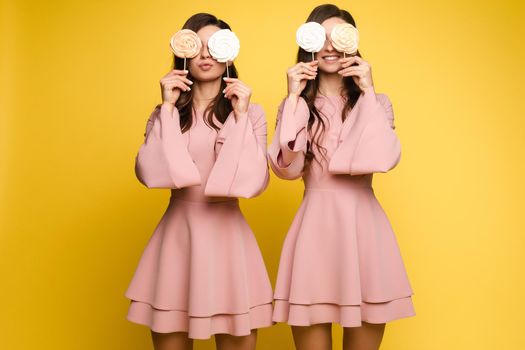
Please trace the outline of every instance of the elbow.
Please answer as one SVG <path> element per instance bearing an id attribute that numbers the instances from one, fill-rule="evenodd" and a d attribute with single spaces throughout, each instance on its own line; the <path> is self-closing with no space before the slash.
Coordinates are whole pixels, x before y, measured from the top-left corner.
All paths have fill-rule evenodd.
<path id="1" fill-rule="evenodd" d="M 281 167 L 273 162 L 270 162 L 271 167 L 274 174 L 278 177 L 282 179 L 289 180 L 294 180 L 300 178 L 303 174 L 304 173 L 300 170 L 295 169 L 290 166 L 286 167 Z"/>
<path id="2" fill-rule="evenodd" d="M 401 159 L 401 151 L 399 148 L 399 150 L 394 156 L 390 166 L 389 167 L 387 171 L 394 169 L 399 163 Z"/>
<path id="3" fill-rule="evenodd" d="M 235 197 L 249 198 L 253 198 L 258 196 L 262 194 L 267 188 L 269 184 L 269 170 L 267 165 L 265 171 L 260 173 L 265 175 L 260 177 L 260 179 L 254 182 L 252 186 L 249 185 L 240 187 L 238 192 L 231 195 Z"/>
<path id="4" fill-rule="evenodd" d="M 156 186 L 155 185 L 138 174 L 136 176 L 139 182 L 144 186 L 149 189 L 156 188 Z"/>
<path id="5" fill-rule="evenodd" d="M 388 158 L 387 156 L 382 169 L 382 172 L 387 172 L 395 168 L 399 163 L 401 159 L 401 146 L 399 141 L 396 137 L 394 145 L 391 150 L 390 155 Z"/>
<path id="6" fill-rule="evenodd" d="M 393 152 L 386 157 L 379 159 L 372 163 L 366 162 L 360 162 L 354 161 L 351 166 L 349 173 L 351 175 L 360 175 L 374 173 L 386 173 L 390 171 L 396 167 L 399 163 L 401 158 L 401 152 Z"/>
<path id="7" fill-rule="evenodd" d="M 232 178 L 226 178 L 223 173 L 222 176 L 217 173 L 212 173 L 208 179 L 204 191 L 204 195 L 211 197 L 233 197 L 252 198 L 257 196 L 264 192 L 268 185 L 269 181 L 269 171 L 265 158 L 263 162 L 253 163 L 248 167 L 244 166 L 237 169 Z"/>
<path id="8" fill-rule="evenodd" d="M 282 179 L 289 180 L 294 180 L 299 178 L 303 175 L 303 171 L 305 155 L 303 151 L 293 152 L 287 152 L 288 157 L 286 157 L 282 149 L 277 147 L 269 151 L 268 156 L 268 162 L 272 170 L 276 176 Z M 285 161 L 284 157 L 285 158 L 289 158 L 289 161 Z"/>
<path id="9" fill-rule="evenodd" d="M 385 173 L 395 168 L 400 161 L 401 157 L 401 145 L 399 140 L 394 133 L 389 133 L 387 137 L 383 136 L 374 138 L 370 138 L 358 145 L 357 150 L 354 154 L 350 167 L 350 174 L 352 175 L 372 173 Z"/>
<path id="10" fill-rule="evenodd" d="M 384 155 L 384 160 L 382 168 L 383 172 L 387 172 L 395 168 L 399 163 L 401 159 L 401 145 L 399 139 L 394 135 L 393 140 L 389 149 L 385 151 Z"/>
<path id="11" fill-rule="evenodd" d="M 284 173 L 280 174 L 275 174 L 280 178 L 286 180 L 295 180 L 301 178 L 302 174 L 302 173 L 295 174 L 293 173 Z"/>
<path id="12" fill-rule="evenodd" d="M 148 188 L 149 188 L 148 184 L 144 177 L 143 177 L 138 159 L 138 154 L 137 157 L 135 159 L 135 165 L 134 169 L 135 175 L 138 181 L 143 185 Z"/>
<path id="13" fill-rule="evenodd" d="M 147 166 L 144 163 L 143 165 L 140 159 L 138 154 L 135 161 L 135 175 L 139 182 L 143 185 L 148 189 L 155 188 L 155 181 L 153 181 L 154 177 L 150 176 L 152 175 L 148 170 Z"/>
<path id="14" fill-rule="evenodd" d="M 262 194 L 268 187 L 270 178 L 269 171 L 268 167 L 266 167 L 266 170 L 264 179 L 262 183 L 253 194 L 249 197 L 246 198 L 251 198 L 256 197 Z"/>
<path id="15" fill-rule="evenodd" d="M 168 173 L 164 171 L 142 165 L 138 162 L 135 167 L 135 175 L 139 182 L 149 189 L 158 188 L 167 188 L 169 189 L 178 188 Z"/>
<path id="16" fill-rule="evenodd" d="M 392 152 L 387 153 L 383 159 L 383 161 L 378 163 L 378 170 L 375 172 L 380 172 L 385 173 L 393 169 L 399 164 L 401 157 L 401 150 L 398 142 L 395 147 L 390 151 Z"/>

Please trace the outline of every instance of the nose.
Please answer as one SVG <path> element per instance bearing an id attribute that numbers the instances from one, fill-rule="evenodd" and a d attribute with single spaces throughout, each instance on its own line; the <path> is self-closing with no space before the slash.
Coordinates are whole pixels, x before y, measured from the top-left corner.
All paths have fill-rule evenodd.
<path id="1" fill-rule="evenodd" d="M 335 51 L 335 49 L 333 48 L 330 36 L 327 34 L 326 38 L 325 45 L 324 49 L 327 51 Z"/>
<path id="2" fill-rule="evenodd" d="M 203 59 L 210 58 L 211 56 L 208 49 L 207 42 L 202 45 L 200 56 L 201 54 L 201 59 Z"/>

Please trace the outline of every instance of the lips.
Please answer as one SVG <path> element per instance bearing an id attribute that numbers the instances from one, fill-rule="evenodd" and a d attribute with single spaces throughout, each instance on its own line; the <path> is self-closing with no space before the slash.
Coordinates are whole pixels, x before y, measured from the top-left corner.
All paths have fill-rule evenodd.
<path id="1" fill-rule="evenodd" d="M 197 66 L 202 70 L 206 71 L 210 70 L 213 66 L 213 64 L 205 62 L 206 63 L 202 63 Z"/>
<path id="2" fill-rule="evenodd" d="M 322 56 L 322 59 L 327 62 L 331 63 L 334 62 L 338 62 L 338 60 L 342 57 L 339 55 L 335 54 L 332 54 L 328 55 Z"/>

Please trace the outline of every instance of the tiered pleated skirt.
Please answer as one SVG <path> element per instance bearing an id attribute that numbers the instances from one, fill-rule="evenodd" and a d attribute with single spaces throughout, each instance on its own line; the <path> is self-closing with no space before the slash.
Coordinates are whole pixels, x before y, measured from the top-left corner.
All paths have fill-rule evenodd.
<path id="1" fill-rule="evenodd" d="M 376 198 L 371 186 L 357 182 L 333 188 L 306 188 L 303 201 L 291 225 L 283 246 L 274 296 L 275 300 L 273 320 L 299 326 L 306 326 L 319 323 L 338 323 L 344 327 L 360 327 L 362 322 L 375 323 L 384 323 L 397 319 L 415 315 L 411 297 L 412 291 L 393 230 L 385 213 Z"/>
<path id="2" fill-rule="evenodd" d="M 215 202 L 200 202 L 183 200 L 172 196 L 168 207 L 154 231 L 141 257 L 132 280 L 125 294 L 131 300 L 127 317 L 129 321 L 144 325 L 159 333 L 188 332 L 188 337 L 196 339 L 206 339 L 215 334 L 221 333 L 242 336 L 250 334 L 251 329 L 272 326 L 272 288 L 261 253 L 253 233 L 241 213 L 237 199 Z"/>

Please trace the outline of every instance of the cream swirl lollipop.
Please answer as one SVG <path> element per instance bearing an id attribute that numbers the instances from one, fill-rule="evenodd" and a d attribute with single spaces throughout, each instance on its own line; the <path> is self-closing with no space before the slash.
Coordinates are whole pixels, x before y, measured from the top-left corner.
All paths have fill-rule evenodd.
<path id="1" fill-rule="evenodd" d="M 212 34 L 208 40 L 208 48 L 210 53 L 215 60 L 222 63 L 226 63 L 227 75 L 229 78 L 228 62 L 233 62 L 238 55 L 240 48 L 240 42 L 238 38 L 231 30 L 227 29 L 221 29 Z"/>
<path id="2" fill-rule="evenodd" d="M 346 54 L 353 55 L 357 52 L 358 48 L 359 40 L 359 33 L 356 27 L 349 23 L 340 23 L 334 26 L 331 32 L 330 36 L 333 47 L 338 51 L 343 52 L 346 57 Z"/>
<path id="3" fill-rule="evenodd" d="M 298 29 L 296 33 L 296 41 L 299 46 L 304 50 L 312 53 L 312 60 L 314 60 L 314 53 L 319 51 L 323 48 L 326 38 L 326 33 L 324 27 L 320 24 L 316 22 L 308 22 L 301 25 Z"/>
<path id="4" fill-rule="evenodd" d="M 197 34 L 193 31 L 189 29 L 183 29 L 175 33 L 170 40 L 170 45 L 172 50 L 175 55 L 179 57 L 184 58 L 184 71 L 186 68 L 186 59 L 196 57 L 199 53 L 203 44 Z"/>

